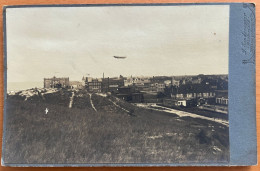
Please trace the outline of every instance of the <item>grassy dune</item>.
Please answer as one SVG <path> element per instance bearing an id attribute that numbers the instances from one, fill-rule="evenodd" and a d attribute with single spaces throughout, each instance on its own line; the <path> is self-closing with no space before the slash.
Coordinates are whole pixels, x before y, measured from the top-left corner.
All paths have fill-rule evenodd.
<path id="1" fill-rule="evenodd" d="M 7 109 L 5 147 L 4 159 L 6 163 L 37 163 L 42 164 L 61 163 L 141 163 L 194 163 L 201 162 L 205 163 L 222 162 L 228 162 L 229 158 L 229 150 L 228 127 L 209 121 L 187 117 L 178 118 L 176 115 L 163 112 L 140 108 L 111 96 L 104 97 L 94 94 L 90 98 L 89 94 L 83 91 L 75 93 L 72 109 L 68 107 L 71 92 L 63 91 L 59 91 L 52 94 L 44 95 L 44 98 L 40 96 L 34 96 L 26 100 L 17 96 L 8 97 L 7 102 Z M 91 100 L 98 111 L 95 111 L 90 104 Z M 44 113 L 45 108 L 49 109 L 48 115 Z M 119 106 L 131 113 L 129 113 L 118 107 Z M 119 105 L 115 106 L 111 101 Z"/>

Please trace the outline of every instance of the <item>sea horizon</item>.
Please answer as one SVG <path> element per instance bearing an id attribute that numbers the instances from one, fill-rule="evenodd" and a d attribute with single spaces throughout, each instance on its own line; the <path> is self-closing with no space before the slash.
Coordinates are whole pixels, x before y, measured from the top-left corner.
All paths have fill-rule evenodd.
<path id="1" fill-rule="evenodd" d="M 32 82 L 7 82 L 7 92 L 12 91 L 18 91 L 34 88 L 43 88 L 43 81 L 36 81 Z"/>

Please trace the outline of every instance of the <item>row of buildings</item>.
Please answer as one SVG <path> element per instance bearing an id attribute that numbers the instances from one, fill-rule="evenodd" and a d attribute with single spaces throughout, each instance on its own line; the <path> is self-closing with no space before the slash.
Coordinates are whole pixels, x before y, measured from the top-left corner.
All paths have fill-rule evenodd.
<path id="1" fill-rule="evenodd" d="M 81 89 L 85 89 L 89 91 L 90 92 L 96 93 L 101 92 L 110 92 L 115 91 L 120 87 L 124 87 L 124 79 L 122 78 L 100 78 L 84 77 L 83 76 L 82 81 L 70 81 L 68 77 L 62 77 L 58 78 L 54 76 L 55 77 L 49 78 L 44 78 L 44 88 L 62 88 Z"/>
<path id="2" fill-rule="evenodd" d="M 106 79 L 103 74 L 103 78 L 83 77 L 81 81 L 69 81 L 69 78 L 59 78 L 55 77 L 51 78 L 44 78 L 44 88 L 68 88 L 85 89 L 89 92 L 97 93 L 104 92 L 110 92 L 119 97 L 128 101 L 130 101 L 133 99 L 140 99 L 138 100 L 133 100 L 141 102 L 145 100 L 142 94 L 157 94 L 161 93 L 163 95 L 155 98 L 163 98 L 163 102 L 166 106 L 170 104 L 178 106 L 188 106 L 206 104 L 228 105 L 228 95 L 227 91 L 228 83 L 228 79 L 227 75 L 208 75 L 186 76 L 178 76 L 172 77 L 164 76 L 142 77 L 131 77 L 133 76 L 127 78 L 122 76 L 112 78 L 106 77 Z"/>
<path id="3" fill-rule="evenodd" d="M 55 77 L 49 78 L 44 78 L 44 88 L 53 88 L 57 87 L 66 88 L 76 88 L 78 89 L 85 88 L 92 92 L 106 92 L 115 90 L 119 87 L 134 87 L 140 91 L 149 92 L 165 92 L 166 88 L 175 87 L 181 87 L 185 85 L 201 85 L 205 84 L 211 86 L 212 89 L 227 89 L 227 84 L 228 80 L 227 75 L 208 75 L 186 76 L 176 76 L 172 77 L 166 76 L 141 77 L 124 77 L 120 75 L 119 77 L 114 77 L 112 78 L 106 77 L 101 78 L 83 77 L 81 81 L 69 81 L 68 77 L 59 78 Z"/>
<path id="4" fill-rule="evenodd" d="M 123 87 L 124 87 L 124 79 L 122 78 L 97 78 L 87 77 L 83 77 L 82 80 L 83 88 L 84 86 L 87 91 L 96 93 L 101 92 L 114 92 L 118 90 L 118 88 Z"/>
<path id="5" fill-rule="evenodd" d="M 44 78 L 44 88 L 59 88 L 80 89 L 84 89 L 92 93 L 110 92 L 116 96 L 130 102 L 143 102 L 144 98 L 143 93 L 137 90 L 133 87 L 127 86 L 124 85 L 124 80 L 126 80 L 122 77 L 116 78 L 100 78 L 84 77 L 83 76 L 82 81 L 69 81 L 69 78 L 65 77 L 61 78 L 54 77 L 52 78 Z"/>
<path id="6" fill-rule="evenodd" d="M 171 88 L 168 92 L 168 96 L 167 97 L 163 99 L 163 105 L 169 107 L 198 107 L 199 109 L 212 111 L 225 114 L 228 114 L 228 90 L 226 89 L 219 90 L 209 84 L 204 84 L 200 83 L 202 84 L 188 84 L 182 85 L 178 87 L 175 86 Z"/>

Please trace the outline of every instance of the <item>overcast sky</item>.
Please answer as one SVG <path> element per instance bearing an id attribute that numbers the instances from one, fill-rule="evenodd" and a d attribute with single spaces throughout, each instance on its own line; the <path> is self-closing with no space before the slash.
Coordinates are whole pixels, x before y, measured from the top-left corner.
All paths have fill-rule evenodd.
<path id="1" fill-rule="evenodd" d="M 229 26 L 229 6 L 217 5 L 201 5 L 199 6 L 131 6 L 97 7 L 58 7 L 26 8 L 7 8 L 7 50 L 8 82 L 42 81 L 44 77 L 61 76 L 70 77 L 70 80 L 80 80 L 83 75 L 88 75 L 95 77 L 102 77 L 103 72 L 108 76 L 135 76 L 142 75 L 146 76 L 161 75 L 228 74 L 228 48 Z M 114 55 L 119 56 L 126 56 L 126 59 L 117 59 L 113 58 Z"/>

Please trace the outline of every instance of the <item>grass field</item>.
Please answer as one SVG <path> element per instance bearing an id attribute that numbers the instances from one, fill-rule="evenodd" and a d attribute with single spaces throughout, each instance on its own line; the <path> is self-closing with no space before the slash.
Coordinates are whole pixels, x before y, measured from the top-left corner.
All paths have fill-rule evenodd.
<path id="1" fill-rule="evenodd" d="M 58 163 L 62 164 L 67 163 L 174 163 L 213 163 L 220 162 L 227 163 L 229 159 L 229 140 L 228 127 L 218 123 L 201 119 L 188 117 L 179 117 L 176 115 L 148 109 L 140 108 L 111 96 L 106 97 L 96 94 L 91 95 L 84 91 L 77 91 L 74 96 L 72 108 L 68 108 L 72 92 L 65 90 L 60 90 L 56 92 L 47 94 L 39 93 L 26 99 L 18 95 L 8 96 L 6 103 L 6 116 L 4 160 L 5 164 L 12 163 L 21 163 L 26 164 L 30 163 L 47 164 Z M 49 112 L 45 114 L 45 108 L 49 108 Z"/>

